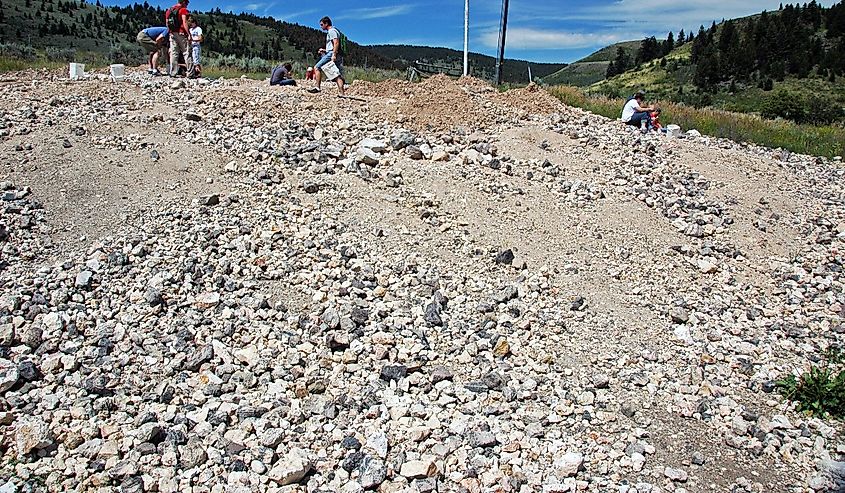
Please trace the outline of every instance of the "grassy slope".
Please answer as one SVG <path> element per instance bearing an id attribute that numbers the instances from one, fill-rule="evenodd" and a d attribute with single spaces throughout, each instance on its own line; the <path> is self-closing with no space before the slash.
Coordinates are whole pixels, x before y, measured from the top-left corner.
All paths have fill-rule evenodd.
<path id="1" fill-rule="evenodd" d="M 638 89 L 645 89 L 649 95 L 649 100 L 657 101 L 662 100 L 683 101 L 697 91 L 692 82 L 694 67 L 690 64 L 691 44 L 686 44 L 674 50 L 666 57 L 667 63 L 664 67 L 656 60 L 607 80 L 600 81 L 588 87 L 588 92 L 608 95 L 612 97 L 623 97 L 631 94 Z M 724 90 L 709 96 L 712 108 L 730 111 L 750 113 L 759 112 L 771 93 L 765 91 L 753 85 L 739 84 L 733 94 Z M 775 81 L 774 89 L 783 88 L 798 94 L 812 94 L 822 96 L 833 104 L 845 105 L 845 79 L 841 78 L 832 83 L 823 78 L 814 77 L 799 79 L 789 77 L 782 81 Z"/>
<path id="2" fill-rule="evenodd" d="M 610 61 L 615 58 L 618 47 L 622 47 L 632 59 L 640 45 L 640 41 L 626 41 L 607 46 L 572 64 L 558 71 L 543 78 L 543 83 L 550 85 L 573 85 L 581 87 L 589 85 L 604 79 Z"/>

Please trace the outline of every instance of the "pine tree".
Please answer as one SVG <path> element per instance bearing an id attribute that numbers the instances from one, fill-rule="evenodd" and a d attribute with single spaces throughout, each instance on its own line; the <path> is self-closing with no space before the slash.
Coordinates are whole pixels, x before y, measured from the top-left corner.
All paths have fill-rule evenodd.
<path id="1" fill-rule="evenodd" d="M 677 39 L 676 45 L 679 46 L 683 45 L 686 41 L 685 37 L 685 33 L 683 29 L 681 29 L 678 36 L 678 41 Z"/>
<path id="2" fill-rule="evenodd" d="M 609 66 L 608 64 L 607 70 L 605 75 L 607 79 L 611 78 L 617 74 L 615 66 L 613 61 L 610 61 Z"/>
<path id="3" fill-rule="evenodd" d="M 674 37 L 673 32 L 669 32 L 666 40 L 663 45 L 663 54 L 664 56 L 670 53 L 674 49 L 675 45 Z"/>

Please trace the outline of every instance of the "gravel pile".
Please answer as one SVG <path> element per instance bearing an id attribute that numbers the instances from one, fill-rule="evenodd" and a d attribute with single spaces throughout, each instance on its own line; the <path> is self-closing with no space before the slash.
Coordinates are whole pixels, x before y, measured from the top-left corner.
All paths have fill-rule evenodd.
<path id="1" fill-rule="evenodd" d="M 674 140 L 640 133 L 612 121 L 558 104 L 536 86 L 499 95 L 479 81 L 436 77 L 421 83 L 354 84 L 349 92 L 365 101 L 311 95 L 297 88 L 270 88 L 255 81 L 172 82 L 131 71 L 126 82 L 68 81 L 47 72 L 17 74 L 0 87 L 0 180 L 0 375 L 1 491 L 204 492 L 550 492 L 837 491 L 845 487 L 845 448 L 841 422 L 799 414 L 773 390 L 776 379 L 802 370 L 842 340 L 845 300 L 842 277 L 845 218 L 842 163 L 694 136 Z M 118 155 L 134 166 L 144 193 L 120 203 L 121 220 L 80 246 L 55 233 L 58 224 L 74 235 L 103 214 L 97 207 L 73 216 L 64 201 L 89 194 L 94 186 L 131 190 L 134 185 L 117 181 Z M 95 180 L 69 182 L 61 195 L 40 168 L 75 169 L 100 168 Z"/>

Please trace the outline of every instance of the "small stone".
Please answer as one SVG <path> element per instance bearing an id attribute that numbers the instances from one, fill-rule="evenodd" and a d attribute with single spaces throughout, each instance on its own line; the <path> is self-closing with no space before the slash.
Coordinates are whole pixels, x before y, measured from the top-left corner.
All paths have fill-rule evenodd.
<path id="1" fill-rule="evenodd" d="M 363 147 L 359 147 L 356 152 L 356 160 L 361 163 L 373 166 L 379 164 L 379 158 L 378 154 L 371 149 Z"/>
<path id="2" fill-rule="evenodd" d="M 84 270 L 77 274 L 75 281 L 75 286 L 78 288 L 84 289 L 90 286 L 93 275 L 91 271 Z"/>
<path id="3" fill-rule="evenodd" d="M 495 294 L 493 298 L 495 302 L 501 303 L 505 303 L 512 299 L 518 298 L 518 290 L 516 286 L 510 285 L 503 288 L 499 292 Z"/>
<path id="4" fill-rule="evenodd" d="M 495 263 L 500 264 L 511 265 L 515 257 L 511 249 L 507 249 L 500 252 L 496 255 L 495 259 Z"/>
<path id="5" fill-rule="evenodd" d="M 214 206 L 220 204 L 220 198 L 218 194 L 212 194 L 199 197 L 199 204 L 203 206 Z"/>
<path id="6" fill-rule="evenodd" d="M 15 385 L 19 378 L 19 370 L 13 362 L 5 359 L 0 359 L 0 394 L 4 393 Z"/>
<path id="7" fill-rule="evenodd" d="M 193 304 L 196 308 L 205 309 L 216 307 L 220 301 L 220 293 L 216 292 L 204 292 L 197 296 Z"/>
<path id="8" fill-rule="evenodd" d="M 503 357 L 507 356 L 510 352 L 510 346 L 506 338 L 500 337 L 497 341 L 493 349 L 494 356 L 499 357 Z"/>
<path id="9" fill-rule="evenodd" d="M 692 453 L 691 462 L 695 465 L 699 465 L 699 466 L 704 464 L 706 459 L 705 458 L 704 454 L 698 451 L 696 451 Z"/>
<path id="10" fill-rule="evenodd" d="M 18 454 L 22 456 L 34 451 L 46 448 L 54 444 L 52 433 L 47 424 L 37 418 L 27 419 L 22 418 L 19 423 L 15 431 L 15 443 Z"/>
<path id="11" fill-rule="evenodd" d="M 295 448 L 290 451 L 275 464 L 268 474 L 269 478 L 282 486 L 297 483 L 304 478 L 314 466 L 308 457 L 306 450 Z"/>
<path id="12" fill-rule="evenodd" d="M 403 378 L 407 375 L 407 367 L 403 365 L 388 365 L 383 367 L 380 373 L 380 379 L 386 381 L 397 381 Z"/>
<path id="13" fill-rule="evenodd" d="M 430 460 L 411 460 L 403 463 L 400 470 L 400 475 L 410 479 L 424 478 L 434 476 L 437 474 L 438 469 L 434 462 Z"/>
<path id="14" fill-rule="evenodd" d="M 671 319 L 674 323 L 682 324 L 688 322 L 689 318 L 689 314 L 687 310 L 681 307 L 674 307 L 669 310 L 669 315 Z"/>
<path id="15" fill-rule="evenodd" d="M 584 459 L 582 454 L 578 452 L 569 452 L 554 461 L 553 466 L 556 476 L 561 480 L 572 476 L 576 476 L 579 470 L 581 469 Z"/>
<path id="16" fill-rule="evenodd" d="M 163 299 L 161 294 L 156 288 L 149 287 L 145 292 L 144 297 L 145 301 L 151 306 L 157 306 L 163 304 Z"/>
<path id="17" fill-rule="evenodd" d="M 358 480 L 364 490 L 370 490 L 378 488 L 385 480 L 387 476 L 387 468 L 384 461 L 370 456 L 365 456 L 361 461 L 358 470 L 359 475 Z"/>
<path id="18" fill-rule="evenodd" d="M 433 384 L 435 384 L 441 381 L 449 380 L 453 380 L 453 373 L 443 366 L 439 366 L 432 369 L 431 374 L 431 380 Z"/>
<path id="19" fill-rule="evenodd" d="M 156 150 L 152 150 L 150 153 L 150 157 L 152 161 L 158 161 L 160 158 L 159 152 Z"/>
<path id="20" fill-rule="evenodd" d="M 478 447 L 480 448 L 491 447 L 498 443 L 493 433 L 488 431 L 474 431 L 470 433 L 468 438 L 468 442 L 470 446 L 475 448 Z"/>
<path id="21" fill-rule="evenodd" d="M 683 469 L 669 467 L 667 466 L 664 470 L 664 476 L 673 481 L 682 482 L 686 482 L 688 478 L 688 474 Z"/>
<path id="22" fill-rule="evenodd" d="M 202 120 L 202 118 L 199 114 L 191 112 L 186 112 L 185 115 L 186 120 L 191 121 L 197 122 Z"/>

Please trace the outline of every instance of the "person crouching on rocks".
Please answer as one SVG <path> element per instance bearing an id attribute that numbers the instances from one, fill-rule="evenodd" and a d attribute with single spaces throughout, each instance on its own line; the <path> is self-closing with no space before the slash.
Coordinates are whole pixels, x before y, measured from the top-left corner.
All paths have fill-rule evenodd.
<path id="1" fill-rule="evenodd" d="M 289 85 L 292 86 L 296 85 L 296 81 L 291 77 L 292 65 L 289 61 L 281 65 L 275 67 L 271 73 L 270 82 L 271 86 L 281 85 L 285 86 Z"/>
<path id="2" fill-rule="evenodd" d="M 627 101 L 623 108 L 621 116 L 621 120 L 625 123 L 632 126 L 639 127 L 645 133 L 650 127 L 650 113 L 658 109 L 653 106 L 643 106 L 643 101 L 646 94 L 641 90 L 636 92 L 632 98 Z"/>

